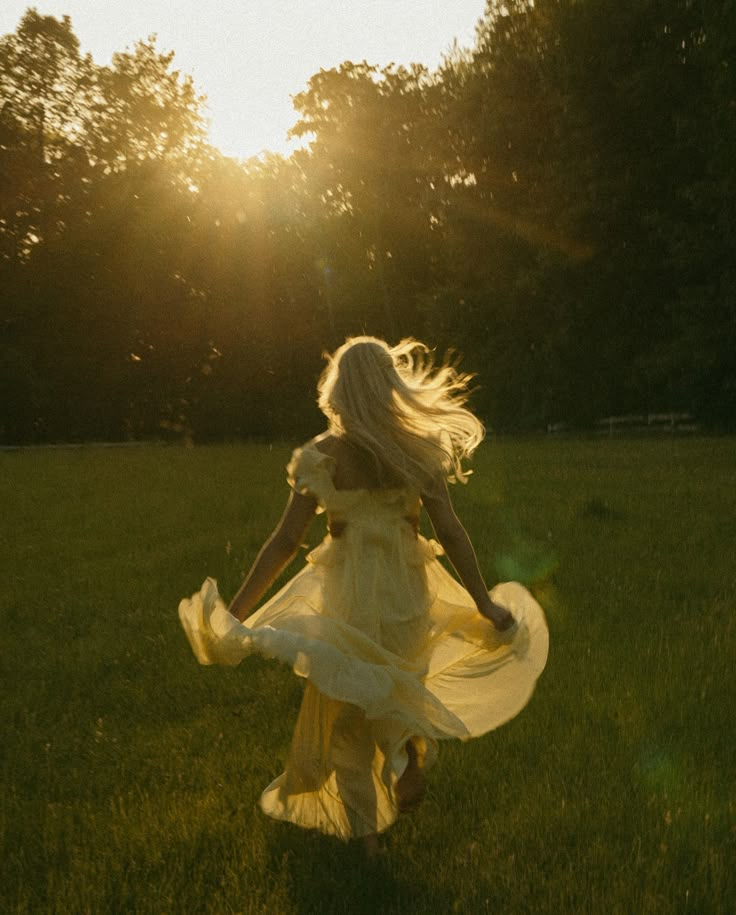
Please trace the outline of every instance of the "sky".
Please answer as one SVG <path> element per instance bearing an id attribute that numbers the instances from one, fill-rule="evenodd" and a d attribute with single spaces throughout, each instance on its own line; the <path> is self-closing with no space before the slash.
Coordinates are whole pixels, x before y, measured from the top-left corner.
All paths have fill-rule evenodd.
<path id="1" fill-rule="evenodd" d="M 304 89 L 310 76 L 323 69 L 334 67 L 346 60 L 382 65 L 416 62 L 435 68 L 456 39 L 463 48 L 473 44 L 475 26 L 485 9 L 485 0 L 208 0 L 10 0 L 0 0 L 0 35 L 14 31 L 27 7 L 34 6 L 41 15 L 70 16 L 83 53 L 91 53 L 97 64 L 109 64 L 112 54 L 156 33 L 158 49 L 175 51 L 174 67 L 192 76 L 198 91 L 208 97 L 205 113 L 210 122 L 210 140 L 227 155 L 244 158 L 269 150 L 287 154 L 294 144 L 287 144 L 286 133 L 297 119 L 290 98 Z"/>

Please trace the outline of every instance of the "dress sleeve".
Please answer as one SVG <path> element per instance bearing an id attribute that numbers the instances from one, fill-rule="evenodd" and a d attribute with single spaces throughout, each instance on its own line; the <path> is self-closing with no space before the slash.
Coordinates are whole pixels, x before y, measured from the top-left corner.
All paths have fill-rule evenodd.
<path id="1" fill-rule="evenodd" d="M 331 460 L 329 456 L 310 446 L 295 449 L 287 466 L 287 479 L 289 484 L 295 492 L 304 495 L 312 495 L 324 506 L 323 500 L 326 483 L 325 477 L 330 480 L 328 467 Z"/>

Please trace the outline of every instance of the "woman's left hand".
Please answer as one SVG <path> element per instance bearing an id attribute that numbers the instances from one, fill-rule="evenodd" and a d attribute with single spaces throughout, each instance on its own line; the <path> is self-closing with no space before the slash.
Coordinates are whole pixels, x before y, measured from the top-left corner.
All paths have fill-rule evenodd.
<path id="1" fill-rule="evenodd" d="M 488 605 L 481 610 L 482 615 L 486 617 L 491 622 L 498 631 L 503 632 L 514 626 L 515 619 L 512 613 L 500 605 L 493 603 L 489 598 Z"/>

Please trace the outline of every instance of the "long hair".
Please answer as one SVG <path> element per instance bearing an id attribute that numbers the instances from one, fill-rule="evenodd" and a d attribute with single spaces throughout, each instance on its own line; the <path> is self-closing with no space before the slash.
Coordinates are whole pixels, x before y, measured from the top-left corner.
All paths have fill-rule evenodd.
<path id="1" fill-rule="evenodd" d="M 467 481 L 461 462 L 470 457 L 485 436 L 483 424 L 465 407 L 471 375 L 459 372 L 448 361 L 437 368 L 427 347 L 411 337 L 393 347 L 374 337 L 360 336 L 349 339 L 330 356 L 318 384 L 318 405 L 328 420 L 330 431 L 367 451 L 386 475 L 420 491 L 432 491 L 442 479 Z"/>

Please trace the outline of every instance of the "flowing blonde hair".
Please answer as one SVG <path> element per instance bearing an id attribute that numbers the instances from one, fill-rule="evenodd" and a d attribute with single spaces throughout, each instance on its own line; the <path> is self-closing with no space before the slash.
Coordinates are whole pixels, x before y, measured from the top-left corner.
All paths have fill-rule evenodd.
<path id="1" fill-rule="evenodd" d="M 462 466 L 463 459 L 470 457 L 485 436 L 483 424 L 465 407 L 471 375 L 459 372 L 447 361 L 436 368 L 428 347 L 413 338 L 404 339 L 393 347 L 374 337 L 360 336 L 349 339 L 330 356 L 318 384 L 318 405 L 328 420 L 330 432 L 366 450 L 390 477 L 422 491 L 435 489 L 440 477 L 466 482 L 467 475 Z"/>

